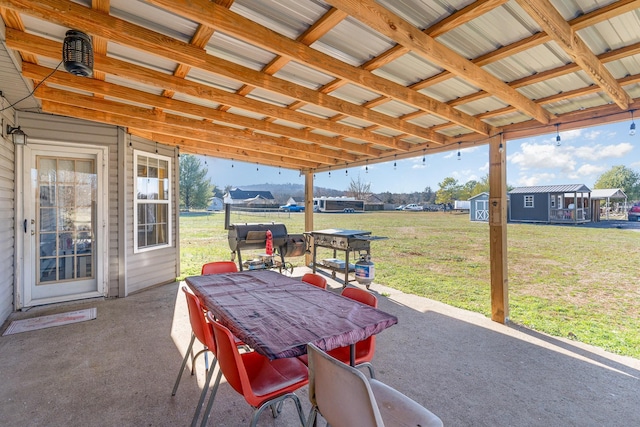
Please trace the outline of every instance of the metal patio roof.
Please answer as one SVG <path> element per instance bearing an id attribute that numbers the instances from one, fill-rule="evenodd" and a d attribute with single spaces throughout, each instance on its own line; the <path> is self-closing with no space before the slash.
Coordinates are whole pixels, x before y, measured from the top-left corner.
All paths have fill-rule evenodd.
<path id="1" fill-rule="evenodd" d="M 2 45 L 20 56 L 22 77 L 34 82 L 46 81 L 35 91 L 35 97 L 16 105 L 16 109 L 31 109 L 123 126 L 131 133 L 177 147 L 182 151 L 307 171 L 322 171 L 481 145 L 500 135 L 506 140 L 631 119 L 640 95 L 640 1 L 560 0 L 443 0 L 431 2 L 416 0 L 145 0 L 0 0 L 0 15 L 5 25 Z M 65 72 L 60 62 L 62 41 L 69 28 L 90 34 L 96 55 L 93 78 L 78 77 Z M 16 102 L 29 89 L 12 88 L 3 92 L 9 102 Z M 18 79 L 15 67 L 0 68 L 1 79 Z"/>

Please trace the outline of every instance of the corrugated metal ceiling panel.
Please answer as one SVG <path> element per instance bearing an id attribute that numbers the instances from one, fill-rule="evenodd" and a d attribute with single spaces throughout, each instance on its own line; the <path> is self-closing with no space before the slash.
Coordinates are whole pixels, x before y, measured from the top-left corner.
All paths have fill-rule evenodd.
<path id="1" fill-rule="evenodd" d="M 423 80 L 439 73 L 444 70 L 421 57 L 413 53 L 408 53 L 393 61 L 374 71 L 375 74 L 388 79 L 404 86 L 408 86 L 412 84 Z"/>
<path id="2" fill-rule="evenodd" d="M 313 48 L 336 58 L 353 66 L 358 66 L 382 53 L 395 45 L 395 43 L 379 33 L 372 30 L 361 23 L 351 18 L 348 18 L 342 21 L 317 42 L 312 45 Z"/>
<path id="3" fill-rule="evenodd" d="M 407 114 L 415 112 L 419 110 L 411 106 L 399 101 L 393 100 L 372 108 L 372 110 L 380 112 L 388 115 L 394 117 L 401 117 Z"/>
<path id="4" fill-rule="evenodd" d="M 157 71 L 161 71 L 165 73 L 173 73 L 178 64 L 176 62 L 142 51 L 110 42 L 108 45 L 108 56 L 115 58 L 134 64 L 150 68 Z"/>
<path id="5" fill-rule="evenodd" d="M 316 90 L 334 80 L 334 77 L 316 70 L 310 67 L 304 65 L 297 62 L 289 61 L 282 69 L 277 72 L 274 76 L 308 88 Z"/>
<path id="6" fill-rule="evenodd" d="M 467 59 L 473 59 L 498 48 L 530 35 L 539 30 L 538 26 L 517 6 L 509 9 L 505 9 L 505 13 L 500 13 L 498 18 L 488 19 L 483 16 L 456 28 L 438 37 L 438 41 Z M 496 22 L 500 22 L 500 26 L 509 28 L 509 36 L 497 37 Z M 498 14 L 495 10 L 486 15 Z M 523 15 L 519 16 L 518 9 Z M 468 42 L 473 39 L 473 43 Z"/>
<path id="7" fill-rule="evenodd" d="M 264 66 L 273 60 L 276 55 L 271 52 L 249 44 L 223 33 L 216 31 L 206 47 L 207 53 L 257 71 L 262 70 Z"/>
<path id="8" fill-rule="evenodd" d="M 188 43 L 197 27 L 196 23 L 182 17 L 167 12 L 162 9 L 141 1 L 121 0 L 110 0 L 110 14 L 121 19 L 169 36 Z"/>
<path id="9" fill-rule="evenodd" d="M 242 83 L 235 80 L 233 80 L 195 68 L 191 68 L 186 78 L 187 79 L 201 84 L 218 88 L 230 92 L 234 92 L 240 89 L 243 85 Z"/>
<path id="10" fill-rule="evenodd" d="M 356 85 L 348 83 L 342 86 L 335 90 L 329 94 L 340 99 L 346 100 L 355 104 L 360 105 L 364 104 L 366 102 L 379 98 L 380 94 Z"/>
<path id="11" fill-rule="evenodd" d="M 423 29 L 431 26 L 445 17 L 463 8 L 474 1 L 472 0 L 463 0 L 459 1 L 447 0 L 428 1 L 410 0 L 379 0 L 378 2 L 386 8 L 392 11 L 417 27 Z"/>
<path id="12" fill-rule="evenodd" d="M 245 17 L 292 39 L 295 39 L 322 16 L 327 12 L 329 6 L 319 1 L 301 0 L 271 0 L 267 1 L 247 0 L 235 0 L 231 7 L 231 10 Z"/>

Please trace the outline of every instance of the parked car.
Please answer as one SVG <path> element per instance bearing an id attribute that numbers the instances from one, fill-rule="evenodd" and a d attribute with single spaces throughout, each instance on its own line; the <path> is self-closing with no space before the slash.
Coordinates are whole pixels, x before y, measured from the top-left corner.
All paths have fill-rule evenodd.
<path id="1" fill-rule="evenodd" d="M 635 203 L 629 210 L 627 215 L 628 219 L 628 221 L 640 221 L 640 203 Z"/>
<path id="2" fill-rule="evenodd" d="M 291 212 L 303 212 L 304 210 L 304 206 L 295 204 L 296 203 L 288 203 L 288 204 L 280 206 L 279 209 L 280 211 Z"/>
<path id="3" fill-rule="evenodd" d="M 403 210 L 410 211 L 422 211 L 423 209 L 424 208 L 420 205 L 416 204 L 407 204 L 403 209 Z"/>
<path id="4" fill-rule="evenodd" d="M 403 210 L 405 206 L 406 205 L 399 205 L 399 206 L 394 209 L 396 210 Z"/>

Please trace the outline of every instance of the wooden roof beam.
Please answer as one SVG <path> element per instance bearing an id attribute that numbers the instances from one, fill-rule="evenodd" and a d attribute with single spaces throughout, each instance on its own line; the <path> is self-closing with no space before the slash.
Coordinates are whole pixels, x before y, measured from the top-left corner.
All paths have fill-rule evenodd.
<path id="1" fill-rule="evenodd" d="M 392 129 L 438 143 L 446 143 L 446 137 L 421 127 L 363 107 L 248 68 L 207 54 L 205 51 L 187 43 L 166 36 L 117 18 L 100 13 L 81 5 L 60 0 L 41 0 L 35 3 L 24 0 L 0 0 L 0 6 L 5 6 L 33 16 L 104 37 L 121 44 L 217 74 L 296 99 L 314 104 Z M 344 133 L 348 137 L 352 137 L 393 149 L 406 150 L 412 148 L 410 144 L 395 138 L 390 138 L 366 132 L 351 126 L 340 125 L 342 130 L 335 132 Z M 211 3 L 218 10 L 229 11 Z"/>
<path id="2" fill-rule="evenodd" d="M 185 137 L 177 137 L 155 133 L 149 133 L 130 128 L 131 134 L 137 134 L 145 138 L 170 146 L 178 147 L 181 153 L 205 155 L 213 157 L 255 164 L 258 159 L 261 165 L 277 167 L 296 170 L 314 169 L 318 165 L 296 162 L 292 162 L 289 158 L 275 154 L 265 153 L 253 150 L 221 146 L 215 146 L 206 142 Z"/>
<path id="3" fill-rule="evenodd" d="M 620 0 L 612 3 L 599 9 L 594 10 L 571 20 L 569 22 L 573 30 L 578 31 L 585 28 L 640 7 L 640 0 Z M 501 60 L 544 43 L 551 41 L 551 37 L 546 32 L 542 31 L 498 49 L 487 53 L 471 61 L 477 65 L 484 66 Z M 452 74 L 446 70 L 440 73 L 413 85 L 411 87 L 417 90 L 440 83 L 452 77 Z"/>
<path id="4" fill-rule="evenodd" d="M 508 0 L 478 0 L 448 16 L 423 31 L 423 32 L 431 37 L 435 38 L 464 24 L 505 3 Z M 381 67 L 399 58 L 410 51 L 403 45 L 398 44 L 375 58 L 371 59 L 361 66 L 362 68 L 370 71 Z"/>
<path id="5" fill-rule="evenodd" d="M 292 40 L 239 15 L 215 5 L 206 0 L 147 0 L 148 2 L 200 23 L 213 26 L 226 33 L 280 55 L 299 62 L 327 74 L 335 76 L 378 93 L 383 94 L 418 108 L 423 109 L 479 133 L 487 134 L 491 131 L 490 126 L 460 111 L 449 107 L 443 103 L 398 84 L 357 67 L 350 66 L 345 63 L 296 41 Z M 389 128 L 380 121 L 375 122 Z M 403 132 L 412 133 L 395 128 Z M 442 140 L 437 142 L 443 143 L 446 141 Z"/>
<path id="6" fill-rule="evenodd" d="M 358 139 L 359 130 L 345 125 L 331 123 L 323 119 L 257 101 L 214 88 L 127 63 L 113 58 L 96 55 L 94 68 L 103 70 L 108 74 L 116 75 L 162 89 L 167 88 L 196 97 L 218 103 L 225 103 L 250 111 L 301 124 L 310 128 L 322 129 L 335 133 L 340 132 Z M 145 92 L 106 83 L 99 85 L 91 79 L 79 79 L 68 81 L 72 76 L 57 72 L 52 77 L 66 83 L 59 83 L 87 91 L 102 91 L 110 96 L 117 94 L 124 99 L 129 99 L 136 102 L 143 102 L 157 108 L 168 108 L 228 123 L 242 123 L 246 126 L 270 132 L 278 131 L 286 136 L 369 156 L 378 156 L 381 151 L 368 145 L 343 141 L 338 138 L 328 137 L 284 126 L 264 130 L 265 121 L 252 119 L 181 101 L 171 100 Z M 7 45 L 17 49 L 24 49 L 42 56 L 53 57 L 59 54 L 62 44 L 15 30 L 7 29 Z M 35 73 L 44 77 L 51 71 L 46 68 L 36 69 L 34 64 L 25 63 L 24 71 Z M 370 137 L 365 133 L 365 137 L 373 143 L 384 146 L 384 142 L 390 138 L 379 135 Z"/>
<path id="7" fill-rule="evenodd" d="M 582 39 L 548 0 L 517 0 L 518 4 L 545 30 L 560 47 L 568 53 L 581 68 L 621 109 L 626 110 L 631 100 L 629 96 L 622 88 L 611 74 L 597 58 Z"/>
<path id="8" fill-rule="evenodd" d="M 355 18 L 433 63 L 450 71 L 461 78 L 501 99 L 542 123 L 548 123 L 551 119 L 551 114 L 509 86 L 467 59 L 462 57 L 449 48 L 439 43 L 408 22 L 379 5 L 372 0 L 327 0 L 327 2 L 337 8 L 345 11 Z"/>
<path id="9" fill-rule="evenodd" d="M 139 104 L 144 104 L 163 110 L 169 110 L 181 112 L 194 116 L 198 116 L 213 120 L 227 116 L 236 116 L 229 113 L 221 112 L 217 110 L 138 91 L 122 87 L 105 82 L 93 81 L 60 72 L 56 72 L 49 78 L 49 82 L 79 90 L 95 93 Z M 280 145 L 287 148 L 293 148 L 293 144 L 300 146 L 299 150 L 339 161 L 352 161 L 357 157 L 340 149 L 332 149 L 296 142 L 286 142 L 288 138 L 276 138 Z M 185 126 L 191 127 L 195 130 L 204 129 L 216 130 L 221 136 L 228 135 L 235 135 L 239 137 L 243 135 L 255 135 L 251 129 L 245 130 L 219 125 L 204 121 L 189 119 Z M 259 131 L 280 134 L 282 130 L 290 131 L 302 140 L 304 136 L 310 137 L 309 132 L 303 130 L 299 131 L 284 126 L 244 117 L 245 124 L 263 125 Z M 47 72 L 46 68 L 31 64 L 25 63 L 25 75 L 41 76 Z M 317 139 L 326 143 L 334 141 L 338 143 L 336 139 L 315 135 Z M 156 119 L 166 118 L 171 116 L 156 113 Z M 248 137 L 254 143 L 258 143 L 262 140 Z M 57 102 L 64 103 L 64 101 L 57 99 L 49 99 Z M 232 124 L 239 125 L 237 120 Z M 132 110 L 129 114 L 136 115 Z M 69 99 L 74 98 L 71 93 Z M 146 113 L 147 109 L 140 109 Z"/>
<path id="10" fill-rule="evenodd" d="M 198 130 L 186 132 L 184 128 L 170 125 L 160 122 L 134 118 L 127 114 L 117 114 L 88 108 L 89 104 L 83 107 L 43 99 L 42 103 L 44 111 L 92 121 L 104 123 L 116 126 L 121 126 L 178 137 L 184 137 L 187 132 L 190 139 L 199 140 L 209 144 L 213 149 L 216 145 L 224 146 L 217 135 Z M 319 162 L 297 159 L 285 155 L 280 151 L 272 150 L 262 144 L 255 144 L 251 146 L 240 146 L 229 141 L 230 148 L 251 152 L 258 160 L 262 154 L 269 153 L 289 159 L 289 163 L 305 168 L 318 166 Z M 108 101 L 88 97 L 91 101 L 103 104 Z"/>

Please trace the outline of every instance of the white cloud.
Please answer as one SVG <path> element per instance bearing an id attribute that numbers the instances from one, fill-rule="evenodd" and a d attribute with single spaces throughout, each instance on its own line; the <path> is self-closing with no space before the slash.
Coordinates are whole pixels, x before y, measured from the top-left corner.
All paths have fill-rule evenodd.
<path id="1" fill-rule="evenodd" d="M 489 162 L 486 162 L 484 165 L 477 169 L 481 172 L 488 172 L 489 170 Z"/>
<path id="2" fill-rule="evenodd" d="M 608 158 L 620 158 L 626 156 L 633 150 L 633 146 L 630 143 L 624 142 L 619 144 L 607 145 L 603 145 L 599 144 L 594 146 L 586 146 L 578 147 L 573 149 L 576 157 L 590 161 L 595 161 Z"/>
<path id="3" fill-rule="evenodd" d="M 602 132 L 597 130 L 593 130 L 589 131 L 584 134 L 584 138 L 588 140 L 596 140 L 601 137 L 600 136 Z M 609 135 L 609 137 L 613 136 L 614 135 Z"/>
<path id="4" fill-rule="evenodd" d="M 518 178 L 516 182 L 516 186 L 529 186 L 544 185 L 556 178 L 556 175 L 552 173 L 540 173 L 533 175 L 523 175 Z"/>
<path id="5" fill-rule="evenodd" d="M 525 142 L 520 145 L 520 151 L 508 156 L 508 161 L 513 164 L 519 166 L 522 170 L 539 169 L 558 169 L 562 171 L 567 172 L 575 170 L 576 162 L 574 156 L 565 148 L 549 144 L 538 144 Z"/>
<path id="6" fill-rule="evenodd" d="M 590 179 L 595 180 L 596 176 L 604 172 L 607 168 L 603 166 L 593 165 L 589 164 L 585 164 L 580 167 L 573 173 L 566 176 L 571 179 L 576 180 L 587 178 L 592 178 Z"/>

